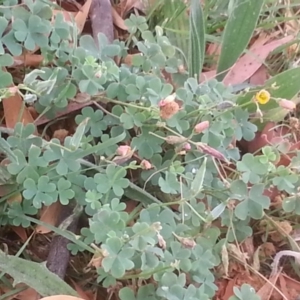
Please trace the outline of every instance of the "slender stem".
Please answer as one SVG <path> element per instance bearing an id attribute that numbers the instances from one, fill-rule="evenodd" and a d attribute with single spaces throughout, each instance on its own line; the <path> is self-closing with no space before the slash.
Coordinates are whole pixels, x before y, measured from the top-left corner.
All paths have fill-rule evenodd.
<path id="1" fill-rule="evenodd" d="M 105 108 L 95 101 L 93 101 L 93 104 L 99 108 L 101 110 L 106 113 L 106 114 L 111 116 L 119 120 L 120 120 L 120 117 L 117 116 L 105 109 Z"/>

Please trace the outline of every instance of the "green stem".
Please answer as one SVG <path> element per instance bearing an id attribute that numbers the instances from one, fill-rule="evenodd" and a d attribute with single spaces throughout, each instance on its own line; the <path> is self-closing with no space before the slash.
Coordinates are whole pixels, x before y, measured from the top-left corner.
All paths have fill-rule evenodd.
<path id="1" fill-rule="evenodd" d="M 171 266 L 166 266 L 168 267 L 157 268 L 150 272 L 146 273 L 142 273 L 131 275 L 126 275 L 119 279 L 124 280 L 140 278 L 144 278 L 143 277 L 147 278 L 151 276 L 156 273 L 163 272 L 171 269 L 175 269 Z"/>

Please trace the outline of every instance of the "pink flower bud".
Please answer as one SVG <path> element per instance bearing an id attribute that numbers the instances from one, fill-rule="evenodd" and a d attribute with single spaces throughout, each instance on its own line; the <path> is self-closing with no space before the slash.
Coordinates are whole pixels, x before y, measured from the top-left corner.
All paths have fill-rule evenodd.
<path id="1" fill-rule="evenodd" d="M 131 151 L 131 147 L 127 145 L 122 145 L 118 147 L 117 152 L 116 150 L 117 155 L 121 156 L 125 156 Z"/>
<path id="2" fill-rule="evenodd" d="M 209 121 L 205 121 L 198 123 L 194 128 L 194 132 L 198 134 L 201 133 L 208 128 L 210 124 Z"/>
<path id="3" fill-rule="evenodd" d="M 296 104 L 292 101 L 285 99 L 280 99 L 278 103 L 280 107 L 281 107 L 288 110 L 294 110 L 296 108 Z"/>
<path id="4" fill-rule="evenodd" d="M 101 71 L 97 71 L 95 74 L 96 79 L 97 78 L 101 78 L 102 74 L 102 72 Z"/>
<path id="5" fill-rule="evenodd" d="M 191 150 L 191 146 L 190 143 L 186 143 L 184 146 L 184 150 L 188 151 Z"/>
<path id="6" fill-rule="evenodd" d="M 140 166 L 141 164 L 142 169 L 147 170 L 152 169 L 153 167 L 151 163 L 147 160 L 143 159 L 145 160 L 142 160 Z"/>

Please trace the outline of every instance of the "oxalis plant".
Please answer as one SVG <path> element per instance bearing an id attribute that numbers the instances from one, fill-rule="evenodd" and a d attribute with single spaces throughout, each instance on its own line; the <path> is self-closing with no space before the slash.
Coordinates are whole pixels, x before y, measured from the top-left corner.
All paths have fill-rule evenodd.
<path id="1" fill-rule="evenodd" d="M 97 283 L 107 288 L 114 288 L 121 300 L 142 299 L 154 300 L 167 299 L 212 299 L 217 290 L 215 279 L 228 273 L 228 263 L 233 259 L 246 264 L 235 245 L 252 235 L 251 222 L 262 219 L 270 206 L 270 200 L 265 191 L 271 188 L 295 196 L 288 198 L 282 208 L 288 212 L 300 213 L 297 197 L 299 182 L 296 167 L 299 161 L 299 153 L 294 157 L 289 166 L 277 166 L 282 149 L 266 146 L 257 156 L 249 153 L 242 156 L 235 142 L 253 140 L 258 127 L 251 120 L 249 106 L 255 106 L 257 115 L 264 117 L 260 107 L 270 95 L 265 91 L 260 91 L 256 97 L 233 93 L 232 89 L 213 79 L 199 84 L 198 78 L 184 71 L 184 62 L 177 58 L 178 49 L 172 46 L 161 27 L 157 27 L 155 33 L 149 32 L 145 18 L 132 16 L 126 22 L 131 34 L 131 41 L 141 53 L 133 55 L 131 66 L 122 63 L 127 54 L 127 46 L 119 40 L 109 45 L 104 35 L 99 33 L 97 46 L 91 36 L 81 36 L 77 44 L 76 28 L 59 14 L 51 23 L 51 6 L 43 1 L 24 1 L 28 9 L 15 5 L 14 0 L 7 0 L 0 9 L 1 46 L 1 67 L 10 66 L 13 61 L 12 56 L 21 54 L 21 49 L 33 50 L 38 45 L 45 59 L 45 66 L 26 73 L 23 82 L 17 85 L 17 91 L 8 87 L 12 82 L 10 75 L 2 70 L 1 93 L 3 98 L 16 91 L 42 115 L 50 118 L 63 109 L 81 93 L 96 104 L 83 108 L 75 119 L 78 125 L 75 134 L 67 137 L 63 144 L 57 139 L 48 140 L 42 136 L 35 136 L 35 126 L 18 123 L 8 136 L 0 138 L 0 146 L 8 161 L 1 166 L 1 181 L 12 191 L 1 199 L 1 224 L 28 227 L 39 222 L 35 217 L 42 206 L 48 206 L 58 201 L 63 205 L 73 204 L 75 214 L 86 214 L 90 226 L 81 229 L 81 235 L 75 236 L 62 229 L 55 231 L 70 240 L 69 248 L 73 255 L 83 251 L 92 253 L 97 276 Z M 243 285 L 240 289 L 236 287 L 232 299 L 259 299 L 251 285 Z M 176 87 L 167 81 L 163 71 L 179 79 Z M 126 210 L 126 200 L 136 200 L 136 208 L 131 211 Z M 22 195 L 22 202 L 6 201 L 17 193 Z M 11 16 L 19 19 L 7 31 L 7 26 Z M 270 94 L 277 90 L 275 85 L 270 88 Z M 281 104 L 273 98 L 276 107 Z M 1 128 L 6 134 L 10 130 Z"/>

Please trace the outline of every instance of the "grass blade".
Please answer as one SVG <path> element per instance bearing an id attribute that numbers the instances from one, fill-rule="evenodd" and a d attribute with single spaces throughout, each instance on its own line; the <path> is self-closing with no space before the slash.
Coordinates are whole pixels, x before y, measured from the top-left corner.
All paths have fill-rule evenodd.
<path id="1" fill-rule="evenodd" d="M 220 82 L 223 80 L 230 67 L 232 67 L 237 60 L 246 48 L 255 29 L 262 7 L 264 3 L 264 0 L 257 1 L 249 0 L 236 0 L 230 12 L 229 18 L 226 24 L 223 34 L 221 51 L 218 63 L 217 70 L 217 78 Z"/>
<path id="2" fill-rule="evenodd" d="M 189 46 L 188 65 L 189 72 L 189 76 L 192 77 L 196 76 L 198 80 L 202 68 L 204 60 L 205 40 L 205 26 L 204 17 L 200 1 L 198 0 L 192 0 L 190 8 L 190 27 Z"/>
<path id="3" fill-rule="evenodd" d="M 203 184 L 206 172 L 207 157 L 205 157 L 201 166 L 198 170 L 196 174 L 194 179 L 191 184 L 191 189 L 194 194 L 194 198 L 195 196 L 196 198 L 201 191 L 203 187 Z"/>

